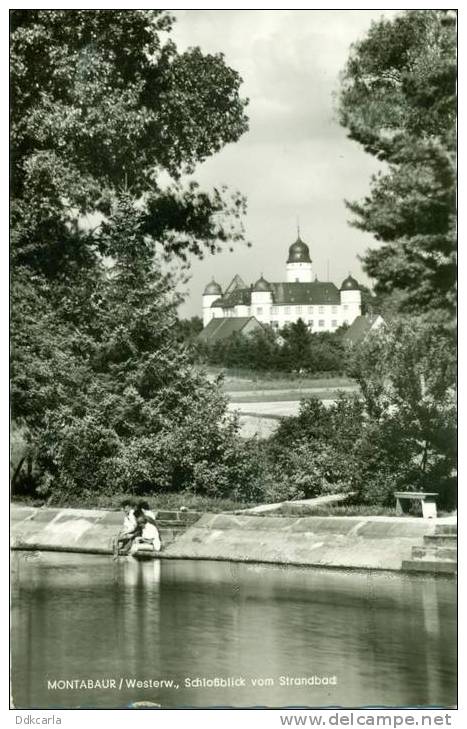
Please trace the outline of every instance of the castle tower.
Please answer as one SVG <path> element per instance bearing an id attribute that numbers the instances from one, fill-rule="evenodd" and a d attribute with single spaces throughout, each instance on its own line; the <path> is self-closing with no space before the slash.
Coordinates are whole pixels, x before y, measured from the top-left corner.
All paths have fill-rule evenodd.
<path id="1" fill-rule="evenodd" d="M 312 282 L 312 264 L 309 249 L 306 243 L 302 241 L 298 232 L 297 240 L 290 246 L 286 269 L 287 271 L 287 282 L 298 282 L 307 283 Z"/>
<path id="2" fill-rule="evenodd" d="M 356 317 L 361 315 L 361 291 L 358 283 L 350 274 L 343 282 L 340 289 L 340 293 L 342 317 L 342 323 L 352 324 Z"/>
<path id="3" fill-rule="evenodd" d="M 213 277 L 212 280 L 205 288 L 202 299 L 203 315 L 203 326 L 205 327 L 214 316 L 214 312 L 212 308 L 213 302 L 222 297 L 222 290 L 219 284 L 217 284 Z"/>
<path id="4" fill-rule="evenodd" d="M 271 285 L 261 276 L 252 288 L 251 297 L 251 314 L 256 317 L 260 321 L 269 323 L 270 319 L 270 307 L 273 302 L 272 289 Z"/>

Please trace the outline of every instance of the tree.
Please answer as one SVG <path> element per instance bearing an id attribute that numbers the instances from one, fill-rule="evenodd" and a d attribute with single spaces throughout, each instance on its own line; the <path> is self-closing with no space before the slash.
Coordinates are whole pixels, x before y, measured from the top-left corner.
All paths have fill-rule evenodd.
<path id="1" fill-rule="evenodd" d="M 456 182 L 455 159 L 456 129 L 456 19 L 453 12 L 441 10 L 406 11 L 392 20 L 373 23 L 367 37 L 354 45 L 343 75 L 339 106 L 341 124 L 348 129 L 350 138 L 361 144 L 365 150 L 385 163 L 385 171 L 372 178 L 371 193 L 361 203 L 353 202 L 347 205 L 355 216 L 353 224 L 360 229 L 373 233 L 382 246 L 369 250 L 363 258 L 364 270 L 376 281 L 375 294 L 394 297 L 399 310 L 421 313 L 439 309 L 452 313 L 455 304 Z"/>
<path id="2" fill-rule="evenodd" d="M 280 358 L 285 370 L 299 370 L 305 368 L 309 365 L 309 353 L 312 336 L 308 328 L 300 317 L 297 321 L 283 327 L 281 331 L 281 335 L 285 341 L 280 354 Z"/>
<path id="3" fill-rule="evenodd" d="M 359 398 L 340 395 L 332 406 L 327 408 L 320 400 L 313 398 L 302 400 L 298 416 L 282 420 L 269 445 L 269 455 L 273 476 L 276 482 L 282 484 L 283 494 L 276 494 L 285 498 L 310 498 L 324 494 L 353 491 L 358 489 L 359 481 L 359 469 L 357 444 L 362 434 L 364 415 L 363 405 Z"/>
<path id="4" fill-rule="evenodd" d="M 82 216 L 97 213 L 107 214 L 116 191 L 123 187 L 140 199 L 147 233 L 163 244 L 166 254 L 202 253 L 204 247 L 213 252 L 224 242 L 241 238 L 242 232 L 235 226 L 245 201 L 237 194 L 229 200 L 223 189 L 203 193 L 194 181 L 189 187 L 181 185 L 180 177 L 227 143 L 236 141 L 248 127 L 244 111 L 246 102 L 239 97 L 240 76 L 226 65 L 221 54 L 204 56 L 197 47 L 179 54 L 173 41 L 162 39 L 171 30 L 173 19 L 164 11 L 103 10 L 16 10 L 11 12 L 11 67 L 12 121 L 11 126 L 13 251 L 14 261 L 51 273 L 71 258 L 81 265 L 83 256 L 104 251 L 89 228 L 79 230 Z M 168 172 L 176 183 L 164 188 L 159 181 L 162 171 Z"/>
<path id="5" fill-rule="evenodd" d="M 170 277 L 162 273 L 154 257 L 153 243 L 144 233 L 143 215 L 135 208 L 130 194 L 123 194 L 101 233 L 115 263 L 101 284 L 99 312 L 80 328 L 84 339 L 82 354 L 73 358 L 81 364 L 82 377 L 60 376 L 61 398 L 45 409 L 35 438 L 41 490 L 58 498 L 93 492 L 181 490 L 195 488 L 198 492 L 223 494 L 234 487 L 239 466 L 235 462 L 235 454 L 242 446 L 237 442 L 238 422 L 228 417 L 225 399 L 215 387 L 193 369 L 185 350 L 178 342 Z M 209 467 L 217 475 L 214 484 L 208 479 Z M 248 491 L 249 483 L 244 474 L 244 488 Z"/>
<path id="6" fill-rule="evenodd" d="M 395 323 L 372 334 L 358 348 L 354 348 L 348 370 L 360 385 L 367 415 L 363 436 L 359 443 L 361 458 L 361 493 L 367 499 L 391 500 L 393 491 L 399 488 L 440 492 L 441 501 L 452 506 L 455 501 L 456 437 L 456 364 L 454 332 L 441 321 L 428 323 L 412 319 Z"/>
<path id="7" fill-rule="evenodd" d="M 203 322 L 200 316 L 194 316 L 189 319 L 179 319 L 177 322 L 177 336 L 180 342 L 184 342 L 189 345 L 193 345 L 197 337 L 203 328 Z"/>
<path id="8" fill-rule="evenodd" d="M 352 351 L 349 373 L 360 385 L 361 395 L 349 397 L 342 395 L 327 408 L 317 399 L 308 399 L 301 402 L 299 414 L 283 420 L 268 446 L 271 480 L 281 485 L 276 493 L 277 498 L 295 498 L 312 497 L 325 493 L 354 492 L 353 500 L 359 503 L 394 505 L 394 492 L 398 490 L 423 490 L 439 492 L 441 507 L 453 508 L 456 500 L 455 485 L 456 453 L 455 428 L 455 357 L 452 343 L 453 333 L 442 321 L 436 324 L 410 320 L 391 325 L 385 330 L 378 330 Z"/>
<path id="9" fill-rule="evenodd" d="M 193 480 L 196 447 L 184 449 L 194 457 L 185 468 L 175 454 L 193 431 L 203 440 L 203 417 L 211 428 L 209 456 L 218 464 L 237 427 L 226 420 L 226 404 L 201 377 L 190 374 L 184 348 L 174 340 L 174 276 L 161 268 L 171 261 L 218 250 L 222 244 L 242 239 L 241 217 L 246 201 L 237 193 L 229 194 L 225 188 L 202 191 L 195 181 L 185 184 L 182 177 L 227 143 L 234 142 L 247 128 L 246 101 L 239 97 L 240 76 L 226 65 L 221 54 L 205 56 L 196 48 L 180 54 L 168 36 L 174 20 L 163 11 L 66 11 L 16 10 L 11 12 L 12 172 L 11 235 L 12 273 L 12 413 L 39 465 L 42 489 L 106 488 L 140 483 L 186 485 Z"/>

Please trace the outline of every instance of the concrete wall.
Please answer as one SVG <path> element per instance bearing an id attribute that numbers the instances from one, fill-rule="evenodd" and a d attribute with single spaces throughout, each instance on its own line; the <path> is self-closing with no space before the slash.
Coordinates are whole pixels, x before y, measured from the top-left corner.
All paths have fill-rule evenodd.
<path id="1" fill-rule="evenodd" d="M 403 560 L 410 558 L 412 547 L 423 545 L 423 536 L 433 534 L 440 521 L 401 517 L 264 517 L 224 514 L 205 514 L 190 526 L 182 523 L 172 531 L 161 529 L 164 558 L 191 559 L 213 559 L 235 561 L 294 564 L 348 568 L 400 570 Z M 121 515 L 116 511 L 35 508 L 12 506 L 12 547 L 19 549 L 45 549 L 110 554 L 112 538 L 121 527 Z"/>
<path id="2" fill-rule="evenodd" d="M 402 561 L 409 556 L 413 546 L 422 544 L 424 535 L 434 533 L 435 525 L 433 521 L 414 518 L 356 517 L 263 517 L 232 515 L 205 515 L 188 530 L 177 538 L 166 550 L 166 556 L 181 558 L 220 559 L 349 568 L 400 570 Z"/>
<path id="3" fill-rule="evenodd" d="M 112 554 L 112 541 L 122 526 L 122 514 L 118 511 L 76 509 L 36 508 L 11 505 L 11 542 L 13 548 L 66 551 L 100 554 Z M 178 512 L 161 512 L 161 516 L 165 516 L 159 529 L 163 545 L 167 546 L 197 518 L 198 514 L 183 515 Z"/>

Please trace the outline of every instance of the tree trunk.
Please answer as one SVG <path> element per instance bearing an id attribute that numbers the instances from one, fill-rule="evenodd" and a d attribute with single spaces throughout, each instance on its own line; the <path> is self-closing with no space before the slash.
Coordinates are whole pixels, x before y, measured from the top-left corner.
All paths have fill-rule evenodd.
<path id="1" fill-rule="evenodd" d="M 11 481 L 12 490 L 14 490 L 18 478 L 22 468 L 23 464 L 26 459 L 26 455 L 20 459 L 20 460 L 17 466 L 16 467 L 13 475 Z"/>

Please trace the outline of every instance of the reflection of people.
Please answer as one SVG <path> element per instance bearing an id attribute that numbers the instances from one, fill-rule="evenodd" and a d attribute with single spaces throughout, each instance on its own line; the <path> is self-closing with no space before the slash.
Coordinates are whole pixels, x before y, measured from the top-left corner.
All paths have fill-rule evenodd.
<path id="1" fill-rule="evenodd" d="M 126 559 L 122 561 L 119 573 L 119 577 L 127 587 L 143 587 L 145 591 L 158 593 L 160 588 L 160 582 L 161 562 L 158 558 L 144 561 L 133 559 Z"/>
<path id="2" fill-rule="evenodd" d="M 137 506 L 134 513 L 138 531 L 141 530 L 141 535 L 137 538 L 139 543 L 147 543 L 152 545 L 154 551 L 160 551 L 161 547 L 161 543 L 156 521 L 156 514 L 151 510 L 147 501 L 140 501 Z"/>
<path id="3" fill-rule="evenodd" d="M 121 502 L 121 506 L 124 512 L 123 526 L 114 543 L 114 558 L 120 554 L 127 554 L 135 537 L 138 535 L 138 526 L 135 511 L 136 506 L 134 501 L 130 499 L 126 499 Z"/>

